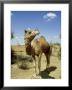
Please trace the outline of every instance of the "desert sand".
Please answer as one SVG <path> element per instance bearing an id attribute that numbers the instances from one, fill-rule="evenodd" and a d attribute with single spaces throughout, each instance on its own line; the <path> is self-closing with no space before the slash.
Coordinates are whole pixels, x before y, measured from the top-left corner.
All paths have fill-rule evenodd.
<path id="1" fill-rule="evenodd" d="M 43 56 L 42 54 L 41 61 L 41 74 L 40 75 L 41 79 L 60 79 L 61 77 L 61 59 L 60 61 L 58 56 L 59 48 L 61 48 L 57 45 L 54 46 L 57 47 L 52 49 L 52 54 L 50 60 L 50 66 L 47 70 L 46 67 L 46 59 L 43 53 Z M 30 64 L 32 67 L 28 69 L 23 69 L 19 68 L 18 63 L 13 63 L 15 64 L 11 64 L 11 78 L 14 79 L 33 79 L 34 78 L 35 79 L 33 76 L 35 72 L 35 67 L 32 62 L 31 64 L 30 62 Z M 18 55 L 22 55 L 20 56 L 27 54 L 25 53 L 25 49 L 24 45 L 20 46 L 21 45 L 15 45 L 17 46 L 12 46 L 12 48 L 16 53 Z"/>

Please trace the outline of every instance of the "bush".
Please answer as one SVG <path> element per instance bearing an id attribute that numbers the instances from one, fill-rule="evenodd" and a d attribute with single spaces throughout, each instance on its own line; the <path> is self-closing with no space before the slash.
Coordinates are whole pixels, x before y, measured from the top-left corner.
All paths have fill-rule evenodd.
<path id="1" fill-rule="evenodd" d="M 12 64 L 16 63 L 17 59 L 17 57 L 14 51 L 14 50 L 11 49 L 11 64 Z"/>
<path id="2" fill-rule="evenodd" d="M 32 67 L 33 67 L 33 62 L 32 57 L 28 55 L 23 55 L 25 56 L 20 56 L 17 63 L 19 68 L 24 69 L 28 69 Z"/>

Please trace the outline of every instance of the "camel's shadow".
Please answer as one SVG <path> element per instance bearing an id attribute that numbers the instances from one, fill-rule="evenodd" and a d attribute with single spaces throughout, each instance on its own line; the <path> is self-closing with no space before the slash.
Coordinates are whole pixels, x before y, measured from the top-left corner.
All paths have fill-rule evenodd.
<path id="1" fill-rule="evenodd" d="M 46 70 L 40 72 L 40 74 L 41 78 L 46 79 L 56 79 L 54 77 L 50 76 L 49 77 L 50 72 L 55 71 L 57 67 L 53 66 L 49 67 L 48 69 L 44 69 Z"/>

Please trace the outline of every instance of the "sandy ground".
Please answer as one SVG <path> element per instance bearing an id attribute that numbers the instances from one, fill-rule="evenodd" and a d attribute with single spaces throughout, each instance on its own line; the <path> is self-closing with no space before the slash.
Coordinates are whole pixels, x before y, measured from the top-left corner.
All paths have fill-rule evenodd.
<path id="1" fill-rule="evenodd" d="M 61 59 L 60 61 L 58 57 L 54 55 L 54 56 L 52 55 L 50 59 L 50 66 L 47 70 L 46 67 L 46 59 L 44 55 L 42 55 L 41 62 L 41 72 L 40 77 L 43 79 L 60 79 L 61 77 Z M 32 79 L 35 72 L 35 68 L 33 67 L 29 69 L 23 69 L 19 68 L 17 62 L 16 64 L 12 64 L 11 67 L 11 78 L 14 79 Z M 17 50 L 19 50 L 19 48 L 14 48 Z M 54 50 L 54 54 L 56 53 Z"/>

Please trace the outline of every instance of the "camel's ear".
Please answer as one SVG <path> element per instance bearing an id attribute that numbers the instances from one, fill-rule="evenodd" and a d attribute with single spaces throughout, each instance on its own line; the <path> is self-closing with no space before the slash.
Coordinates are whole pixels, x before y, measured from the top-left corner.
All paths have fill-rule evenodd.
<path id="1" fill-rule="evenodd" d="M 27 33 L 27 30 L 25 30 L 25 33 Z"/>

